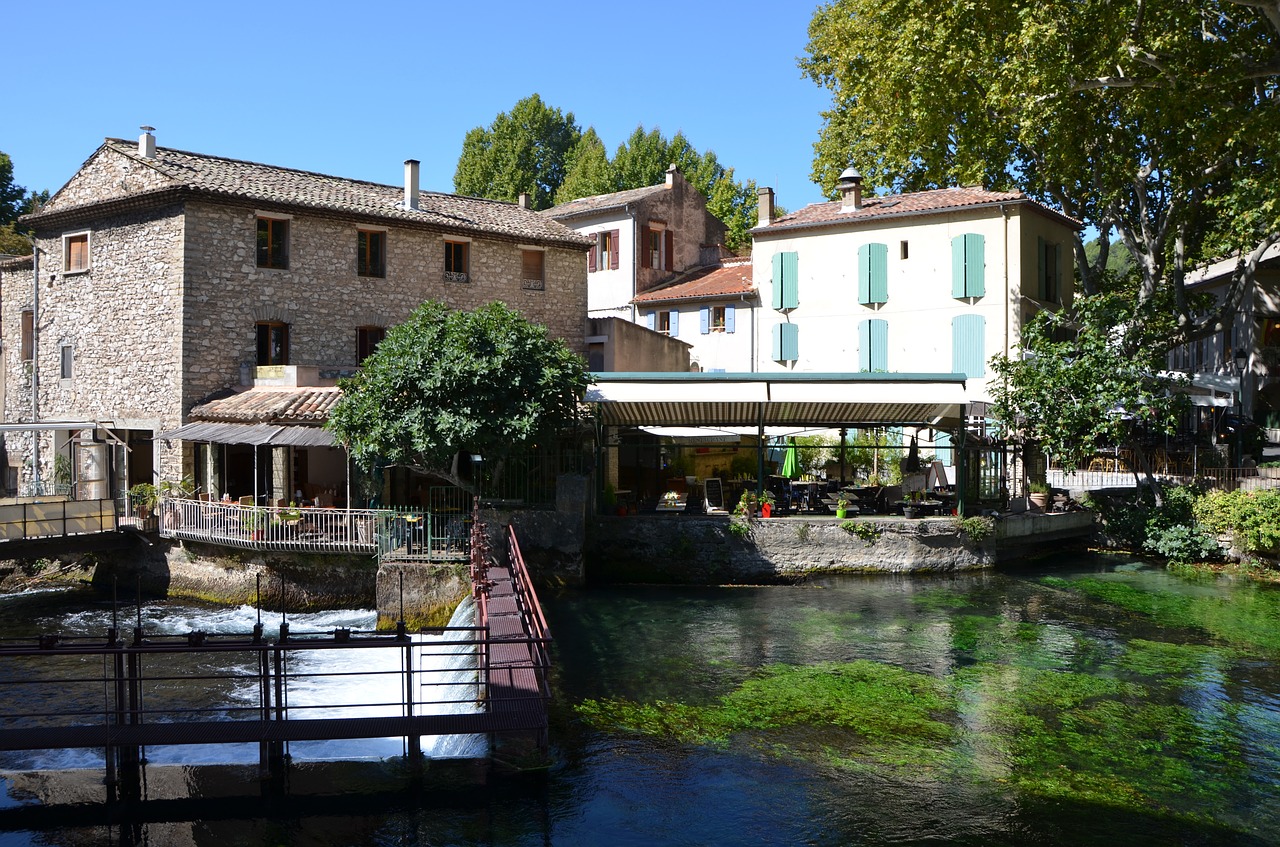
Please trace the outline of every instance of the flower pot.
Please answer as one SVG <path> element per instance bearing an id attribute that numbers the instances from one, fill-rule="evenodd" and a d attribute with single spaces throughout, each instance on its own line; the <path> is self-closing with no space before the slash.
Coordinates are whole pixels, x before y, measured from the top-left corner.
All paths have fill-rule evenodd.
<path id="1" fill-rule="evenodd" d="M 768 503 L 764 503 L 761 508 L 762 518 L 770 518 L 771 516 L 772 504 Z"/>
<path id="2" fill-rule="evenodd" d="M 916 519 L 922 516 L 922 511 L 920 508 L 913 506 L 903 506 L 903 514 L 906 519 Z"/>
<path id="3" fill-rule="evenodd" d="M 838 519 L 844 519 L 846 516 L 846 509 L 844 508 L 836 507 L 835 514 Z"/>
<path id="4" fill-rule="evenodd" d="M 1028 495 L 1028 498 L 1031 510 L 1039 512 L 1046 512 L 1049 499 L 1049 493 L 1043 492 L 1037 493 L 1033 492 Z"/>

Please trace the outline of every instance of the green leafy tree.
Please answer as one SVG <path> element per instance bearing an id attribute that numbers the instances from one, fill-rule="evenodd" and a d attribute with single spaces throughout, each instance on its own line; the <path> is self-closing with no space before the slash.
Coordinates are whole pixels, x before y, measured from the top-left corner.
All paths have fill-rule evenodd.
<path id="1" fill-rule="evenodd" d="M 604 145 L 593 128 L 589 127 L 582 135 L 568 157 L 565 179 L 556 190 L 554 202 L 558 204 L 574 199 L 611 193 L 617 190 L 613 170 Z"/>
<path id="2" fill-rule="evenodd" d="M 340 383 L 344 393 L 325 424 L 364 469 L 380 464 L 402 465 L 448 477 L 452 459 L 459 450 L 475 451 L 491 462 L 575 423 L 588 380 L 584 362 L 565 345 L 503 303 L 494 302 L 473 311 L 452 311 L 440 302 L 428 300 L 416 309 L 405 323 L 390 330 L 373 355 L 366 359 L 359 374 Z"/>
<path id="3" fill-rule="evenodd" d="M 872 184 L 906 190 L 977 183 L 993 188 L 1016 188 L 1096 228 L 1100 248 L 1089 258 L 1079 238 L 1074 252 L 1085 292 L 1099 292 L 1115 236 L 1128 248 L 1137 269 L 1135 320 L 1143 320 L 1146 306 L 1166 296 L 1179 316 L 1173 333 L 1161 340 L 1163 348 L 1222 329 L 1253 282 L 1258 259 L 1280 236 L 1280 182 L 1274 179 L 1280 145 L 1280 11 L 1259 0 L 1006 0 L 950 5 L 927 0 L 834 0 L 813 14 L 802 71 L 833 94 L 817 146 L 813 175 L 833 196 L 837 175 L 852 160 Z M 1186 271 L 1209 258 L 1239 256 L 1229 295 L 1211 313 L 1196 312 L 1184 286 Z"/>
<path id="4" fill-rule="evenodd" d="M 1132 450 L 1149 481 L 1154 484 L 1143 446 L 1143 437 L 1174 432 L 1188 401 L 1177 380 L 1161 375 L 1165 363 L 1159 336 L 1173 325 L 1172 313 L 1138 316 L 1132 298 L 1121 292 L 1078 298 L 1069 313 L 1040 312 L 1024 330 L 1021 358 L 994 357 L 991 362 L 996 378 L 989 383 L 995 401 L 990 413 L 1044 448 L 1069 471 L 1082 467 L 1102 449 L 1124 446 Z"/>
<path id="5" fill-rule="evenodd" d="M 31 244 L 25 236 L 17 231 L 15 224 L 10 223 L 0 226 L 0 254 L 19 255 L 29 255 L 31 251 Z"/>
<path id="6" fill-rule="evenodd" d="M 517 102 L 509 113 L 500 113 L 488 127 L 477 127 L 467 132 L 454 177 L 455 190 L 462 194 L 512 202 L 525 192 L 530 193 L 532 208 L 547 209 L 566 175 L 566 160 L 580 139 L 581 131 L 572 114 L 546 105 L 536 93 Z"/>
<path id="7" fill-rule="evenodd" d="M 26 189 L 14 183 L 13 164 L 9 155 L 0 151 L 0 226 L 14 223 L 20 215 L 28 210 Z"/>

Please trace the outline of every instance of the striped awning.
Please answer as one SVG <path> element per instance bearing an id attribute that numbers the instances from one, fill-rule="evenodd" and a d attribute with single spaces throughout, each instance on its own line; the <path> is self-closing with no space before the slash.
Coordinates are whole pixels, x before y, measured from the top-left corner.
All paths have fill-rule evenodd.
<path id="1" fill-rule="evenodd" d="M 210 443 L 307 447 L 329 447 L 338 446 L 330 433 L 322 428 L 315 426 L 269 424 L 250 424 L 211 422 L 193 422 L 159 435 L 159 438 Z"/>

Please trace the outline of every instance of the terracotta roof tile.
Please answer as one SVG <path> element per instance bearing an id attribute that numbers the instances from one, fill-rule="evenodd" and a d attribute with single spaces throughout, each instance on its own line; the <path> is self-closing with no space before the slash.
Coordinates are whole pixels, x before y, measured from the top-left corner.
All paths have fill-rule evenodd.
<path id="1" fill-rule="evenodd" d="M 640 294 L 633 299 L 632 303 L 655 303 L 675 301 L 734 298 L 755 293 L 751 260 L 747 258 L 703 269 L 663 287 Z"/>
<path id="2" fill-rule="evenodd" d="M 214 195 L 242 200 L 372 216 L 434 226 L 447 230 L 497 234 L 539 241 L 562 242 L 586 248 L 592 242 L 543 214 L 505 202 L 426 191 L 421 192 L 418 210 L 403 207 L 403 186 L 391 186 L 275 166 L 157 147 L 154 159 L 139 155 L 136 143 L 107 138 L 103 146 L 152 168 L 174 181 L 172 187 L 183 187 Z"/>
<path id="3" fill-rule="evenodd" d="M 886 217 L 936 213 L 990 204 L 1007 203 L 1027 204 L 1039 211 L 1079 228 L 1080 224 L 1072 219 L 1029 198 L 1020 191 L 1003 192 L 991 191 L 975 187 L 958 187 L 894 195 L 865 197 L 861 209 L 844 211 L 840 201 L 813 204 L 779 218 L 768 225 L 755 227 L 751 233 L 757 237 L 782 229 L 844 224 Z"/>
<path id="4" fill-rule="evenodd" d="M 196 421 L 277 423 L 320 422 L 327 420 L 329 413 L 342 394 L 338 387 L 255 387 L 228 396 L 210 400 L 196 406 L 190 411 L 189 420 Z"/>

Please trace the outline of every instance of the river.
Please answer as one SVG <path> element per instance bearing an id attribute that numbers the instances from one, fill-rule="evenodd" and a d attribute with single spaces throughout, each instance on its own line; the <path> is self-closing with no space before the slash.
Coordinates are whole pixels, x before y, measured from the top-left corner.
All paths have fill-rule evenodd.
<path id="1" fill-rule="evenodd" d="M 100 773 L 82 772 L 77 803 L 43 817 L 31 777 L 12 777 L 0 805 L 0 845 L 162 844 L 223 845 L 563 845 L 596 844 L 1280 845 L 1280 590 L 1247 580 L 1185 576 L 1121 557 L 1094 556 L 957 576 L 825 578 L 794 587 L 673 588 L 617 587 L 565 590 L 542 596 L 555 642 L 550 768 L 527 774 L 494 773 L 462 760 L 433 760 L 423 774 L 408 773 L 394 748 L 340 750 L 354 761 L 324 764 L 325 750 L 313 750 L 293 767 L 288 799 L 256 802 L 249 765 L 163 766 L 194 759 L 165 752 L 148 771 L 150 800 L 115 817 L 90 799 L 101 792 Z M 0 625 L 7 634 L 98 626 L 110 608 L 78 591 L 0 599 Z M 210 629 L 210 621 L 247 614 L 158 602 L 145 607 L 149 626 Z M 358 628 L 367 612 L 344 612 L 323 619 Z"/>

